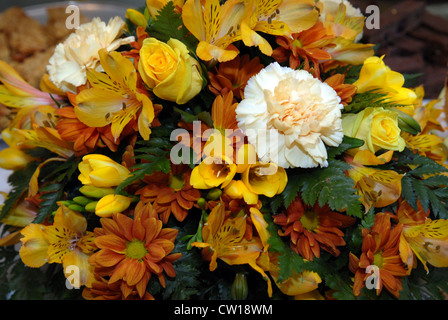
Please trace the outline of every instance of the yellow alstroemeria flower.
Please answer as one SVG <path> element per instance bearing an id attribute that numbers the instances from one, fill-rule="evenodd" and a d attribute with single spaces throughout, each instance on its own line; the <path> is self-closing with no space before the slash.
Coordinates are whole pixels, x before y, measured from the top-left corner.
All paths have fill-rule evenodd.
<path id="1" fill-rule="evenodd" d="M 221 5 L 219 0 L 187 0 L 183 6 L 182 11 L 182 18 L 185 26 L 199 41 L 196 53 L 199 58 L 205 61 L 216 60 L 220 62 L 230 61 L 238 55 L 239 51 L 231 44 L 236 41 L 241 40 L 241 32 L 240 27 L 243 20 L 247 18 L 248 14 L 245 2 L 241 0 L 230 0 Z"/>
<path id="2" fill-rule="evenodd" d="M 124 166 L 114 161 L 108 157 L 100 154 L 90 154 L 83 157 L 83 161 L 79 163 L 78 168 L 80 172 L 78 179 L 85 185 L 91 185 L 102 188 L 114 187 L 117 186 L 126 179 L 130 175 L 130 171 Z"/>
<path id="3" fill-rule="evenodd" d="M 230 265 L 237 265 L 248 264 L 263 276 L 268 283 L 268 294 L 272 296 L 272 289 L 270 280 L 264 271 L 256 261 L 264 251 L 266 246 L 263 239 L 254 236 L 250 241 L 245 239 L 244 235 L 246 230 L 246 217 L 225 218 L 225 205 L 221 203 L 211 211 L 202 231 L 203 242 L 195 242 L 191 245 L 200 248 L 206 248 L 211 251 L 210 264 L 210 271 L 214 271 L 217 267 L 217 260 L 218 258 Z M 262 216 L 255 211 L 250 213 L 256 228 L 259 227 L 266 229 L 267 225 Z"/>
<path id="4" fill-rule="evenodd" d="M 397 216 L 399 222 L 403 224 L 403 229 L 400 241 L 400 256 L 404 262 L 408 265 L 409 273 L 415 265 L 417 257 L 421 261 L 426 271 L 429 272 L 427 265 L 428 263 L 436 267 L 443 268 L 448 267 L 448 220 L 442 219 L 432 220 L 428 218 L 429 212 L 425 212 L 420 203 L 418 201 L 418 210 L 416 211 L 406 202 L 403 200 L 398 203 Z"/>
<path id="5" fill-rule="evenodd" d="M 55 153 L 64 158 L 68 158 L 74 154 L 72 146 L 61 138 L 56 128 L 57 118 L 55 114 L 56 109 L 51 106 L 44 105 L 39 107 L 21 109 L 17 112 L 16 116 L 9 127 L 2 132 L 2 136 L 11 149 L 15 149 L 22 150 L 39 147 L 44 148 Z M 25 157 L 22 161 L 27 161 Z"/>
<path id="6" fill-rule="evenodd" d="M 104 48 L 99 51 L 100 62 L 106 74 L 92 70 L 88 70 L 87 74 L 87 78 L 92 87 L 81 91 L 76 97 L 75 113 L 80 121 L 91 127 L 101 127 L 111 124 L 112 135 L 117 139 L 126 125 L 133 119 L 138 118 L 138 129 L 141 136 L 148 141 L 151 131 L 150 126 L 155 116 L 152 102 L 146 94 L 140 92 L 137 88 L 137 73 L 133 64 L 130 60 L 124 57 L 118 52 L 112 52 L 108 53 Z"/>
<path id="7" fill-rule="evenodd" d="M 283 36 L 289 35 L 293 33 L 297 33 L 310 28 L 317 22 L 319 14 L 314 0 L 274 0 L 270 1 L 256 0 L 249 0 L 245 2 L 252 13 L 250 19 L 242 21 L 241 26 L 242 40 L 246 46 L 258 46 L 261 52 L 269 56 L 272 55 L 272 48 L 266 39 L 260 36 L 257 32 L 261 32 L 272 35 Z"/>
<path id="8" fill-rule="evenodd" d="M 357 194 L 360 196 L 360 200 L 364 206 L 366 212 L 370 210 L 371 207 L 381 208 L 396 202 L 401 195 L 401 180 L 403 176 L 392 170 L 382 170 L 371 167 L 366 167 L 353 161 L 349 161 L 352 166 L 352 168 L 348 170 L 348 176 L 354 180 L 356 189 L 358 190 Z"/>
<path id="9" fill-rule="evenodd" d="M 9 233 L 4 236 L 0 240 L 0 246 L 8 246 L 13 245 L 19 242 L 22 236 L 20 232 L 22 228 L 30 224 L 35 218 L 37 214 L 37 206 L 27 201 L 23 195 L 16 203 L 13 207 L 7 214 L 0 222 L 6 225 L 16 227 L 17 229 L 15 232 L 13 229 L 9 230 L 8 229 Z M 4 206 L 1 204 L 0 209 Z M 4 198 L 7 198 L 6 194 Z"/>
<path id="10" fill-rule="evenodd" d="M 98 216 L 103 218 L 110 217 L 115 213 L 120 213 L 127 209 L 132 201 L 132 198 L 127 197 L 122 195 L 109 194 L 101 198 L 97 203 L 95 209 L 95 214 Z"/>
<path id="11" fill-rule="evenodd" d="M 373 56 L 366 59 L 360 72 L 359 79 L 354 84 L 358 89 L 358 93 L 363 93 L 372 90 L 376 90 L 387 94 L 387 100 L 402 105 L 414 105 L 417 99 L 417 95 L 413 90 L 403 87 L 405 80 L 402 74 L 391 70 L 388 66 L 386 66 L 383 60 L 384 56 L 380 57 Z"/>
<path id="12" fill-rule="evenodd" d="M 24 237 L 21 239 L 22 245 L 19 252 L 21 258 L 24 264 L 33 268 L 40 268 L 46 263 L 58 263 L 63 265 L 64 270 L 70 270 L 66 268 L 70 266 L 75 266 L 79 268 L 79 285 L 87 285 L 92 278 L 93 267 L 88 263 L 88 259 L 95 249 L 93 242 L 94 236 L 92 232 L 86 231 L 87 227 L 87 221 L 80 213 L 73 211 L 62 205 L 58 209 L 54 217 L 54 221 L 53 225 L 30 224 L 24 228 L 21 232 Z M 66 276 L 71 275 L 69 271 Z"/>

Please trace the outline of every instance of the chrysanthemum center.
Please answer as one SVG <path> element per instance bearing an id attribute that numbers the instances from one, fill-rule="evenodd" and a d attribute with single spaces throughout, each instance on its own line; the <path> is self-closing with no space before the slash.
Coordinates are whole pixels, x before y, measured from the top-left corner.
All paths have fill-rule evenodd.
<path id="1" fill-rule="evenodd" d="M 380 270 L 382 267 L 384 262 L 381 250 L 380 252 L 375 253 L 374 255 L 374 259 L 373 264 L 377 266 Z"/>
<path id="2" fill-rule="evenodd" d="M 133 241 L 127 242 L 126 247 L 125 255 L 129 258 L 136 259 L 141 259 L 146 255 L 148 251 L 144 245 L 142 241 L 134 239 Z"/>
<path id="3" fill-rule="evenodd" d="M 316 229 L 319 225 L 318 213 L 317 213 L 313 211 L 307 211 L 301 216 L 300 221 L 304 228 L 308 230 L 308 231 L 312 231 Z"/>

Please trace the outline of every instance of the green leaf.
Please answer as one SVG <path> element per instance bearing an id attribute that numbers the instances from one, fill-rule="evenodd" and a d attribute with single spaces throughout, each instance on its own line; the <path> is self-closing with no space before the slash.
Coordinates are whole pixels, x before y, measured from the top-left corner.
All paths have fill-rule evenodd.
<path id="1" fill-rule="evenodd" d="M 8 182 L 12 188 L 4 202 L 0 215 L 0 220 L 7 216 L 7 215 L 13 208 L 17 202 L 27 191 L 29 186 L 29 182 L 36 169 L 38 165 L 36 162 L 30 162 L 25 168 L 18 170 L 14 171 L 8 178 Z"/>
<path id="2" fill-rule="evenodd" d="M 151 137 L 149 141 L 139 141 L 138 144 L 143 146 L 134 150 L 135 155 L 134 158 L 145 161 L 138 163 L 131 168 L 132 174 L 119 185 L 116 189 L 117 194 L 121 193 L 128 186 L 142 180 L 146 175 L 150 175 L 156 172 L 160 172 L 169 173 L 171 168 L 171 163 L 169 157 L 170 150 L 172 146 L 170 139 L 159 132 L 155 137 Z M 163 131 L 164 134 L 170 134 L 170 131 Z"/>
<path id="3" fill-rule="evenodd" d="M 375 90 L 368 91 L 363 93 L 358 93 L 353 96 L 352 102 L 345 106 L 343 112 L 348 113 L 357 113 L 369 107 L 379 107 L 388 108 L 402 106 L 402 105 L 387 101 L 387 94 L 379 91 L 375 89 Z"/>
<path id="4" fill-rule="evenodd" d="M 270 237 L 268 241 L 270 246 L 268 251 L 278 253 L 279 263 L 279 272 L 278 281 L 282 282 L 287 279 L 295 273 L 299 274 L 303 271 L 306 264 L 305 260 L 298 254 L 293 251 L 290 247 L 289 244 L 284 242 L 282 238 L 278 234 L 278 228 L 274 223 L 270 215 L 264 215 L 265 219 L 268 224 L 268 230 L 270 233 Z"/>
<path id="5" fill-rule="evenodd" d="M 396 154 L 397 159 L 389 164 L 381 167 L 386 169 L 390 169 L 404 175 L 401 181 L 402 187 L 402 196 L 415 210 L 419 210 L 417 204 L 419 200 L 424 210 L 430 210 L 434 217 L 448 219 L 448 176 L 441 174 L 448 172 L 448 169 L 431 159 L 414 153 L 407 149 L 402 152 Z"/>
<path id="6" fill-rule="evenodd" d="M 172 1 L 169 1 L 160 11 L 159 9 L 159 13 L 154 19 L 152 24 L 148 28 L 148 34 L 157 39 L 161 41 L 166 42 L 171 38 L 177 39 L 185 44 L 189 48 L 191 55 L 192 53 L 195 57 L 195 53 L 198 41 L 188 30 L 183 24 L 181 14 L 175 12 L 175 7 Z"/>
<path id="7" fill-rule="evenodd" d="M 289 175 L 288 183 L 283 193 L 285 207 L 288 207 L 295 198 L 300 193 L 302 198 L 307 205 L 312 206 L 317 202 L 321 206 L 328 204 L 331 210 L 346 210 L 347 214 L 351 216 L 362 217 L 362 205 L 354 187 L 354 181 L 344 173 L 352 167 L 349 164 L 339 160 L 329 160 L 329 165 L 325 168 L 317 168 L 305 171 L 301 170 Z"/>
<path id="8" fill-rule="evenodd" d="M 327 150 L 328 155 L 328 159 L 334 159 L 335 157 L 340 155 L 347 151 L 347 150 L 360 147 L 364 144 L 364 141 L 356 138 L 345 136 L 344 137 L 340 145 L 336 147 L 329 147 Z"/>

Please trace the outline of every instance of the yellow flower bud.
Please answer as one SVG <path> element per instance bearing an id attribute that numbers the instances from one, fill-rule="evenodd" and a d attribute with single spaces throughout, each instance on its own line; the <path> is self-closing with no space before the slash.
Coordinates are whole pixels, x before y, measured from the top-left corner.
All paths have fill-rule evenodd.
<path id="1" fill-rule="evenodd" d="M 146 28 L 148 24 L 147 20 L 143 14 L 136 10 L 129 8 L 131 9 L 127 9 L 125 17 L 129 19 L 134 25 L 139 26 Z"/>
<path id="2" fill-rule="evenodd" d="M 83 161 L 78 166 L 79 170 L 81 173 L 78 178 L 85 185 L 93 185 L 97 187 L 109 187 L 118 186 L 122 182 L 130 175 L 130 171 L 125 167 L 106 156 L 98 154 L 90 154 L 83 157 Z"/>
<path id="3" fill-rule="evenodd" d="M 0 151 L 0 167 L 1 167 L 7 170 L 18 170 L 24 168 L 31 159 L 31 157 L 21 150 L 14 148 L 6 148 Z"/>
<path id="4" fill-rule="evenodd" d="M 100 199 L 96 205 L 95 214 L 101 217 L 109 217 L 113 215 L 113 213 L 118 213 L 122 212 L 127 209 L 130 205 L 132 198 L 127 197 L 122 195 L 109 194 Z"/>
<path id="5" fill-rule="evenodd" d="M 380 57 L 373 56 L 366 59 L 360 72 L 359 79 L 354 84 L 358 89 L 358 93 L 363 93 L 372 90 L 377 90 L 380 92 L 387 93 L 388 100 L 402 105 L 411 105 L 415 103 L 417 96 L 413 90 L 403 87 L 405 80 L 402 74 L 391 70 L 388 66 L 386 66 L 383 60 L 384 56 Z"/>
<path id="6" fill-rule="evenodd" d="M 286 172 L 284 168 L 280 167 L 273 163 L 262 163 L 258 162 L 258 163 L 250 165 L 246 171 L 242 173 L 242 182 L 246 185 L 248 190 L 256 194 L 261 194 L 266 196 L 271 197 L 282 192 L 286 186 L 287 182 L 287 176 Z"/>

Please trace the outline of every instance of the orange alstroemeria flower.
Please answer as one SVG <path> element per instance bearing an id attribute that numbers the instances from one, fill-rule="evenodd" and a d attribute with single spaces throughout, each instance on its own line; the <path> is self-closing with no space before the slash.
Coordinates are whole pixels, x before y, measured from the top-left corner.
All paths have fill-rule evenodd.
<path id="1" fill-rule="evenodd" d="M 376 290 L 377 296 L 381 293 L 383 286 L 396 297 L 399 297 L 402 288 L 401 277 L 406 276 L 407 272 L 399 253 L 400 238 L 403 228 L 403 224 L 391 225 L 391 215 L 386 213 L 378 213 L 375 217 L 375 223 L 371 230 L 364 228 L 362 230 L 362 235 L 363 239 L 361 256 L 359 258 L 350 252 L 350 261 L 349 265 L 350 269 L 355 275 L 354 280 L 353 293 L 358 297 L 361 293 L 361 289 L 365 286 L 367 278 L 376 276 L 378 288 Z M 378 273 L 373 275 L 366 269 L 368 268 L 375 270 L 376 266 Z"/>

